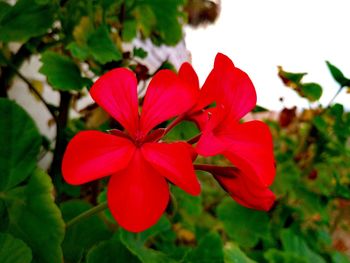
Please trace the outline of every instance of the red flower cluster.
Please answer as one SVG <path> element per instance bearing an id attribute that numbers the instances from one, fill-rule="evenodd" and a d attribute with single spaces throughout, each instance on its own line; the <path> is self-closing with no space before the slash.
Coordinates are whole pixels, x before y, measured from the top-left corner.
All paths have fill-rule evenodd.
<path id="1" fill-rule="evenodd" d="M 275 200 L 275 196 L 269 189 L 275 175 L 272 138 L 268 128 L 263 122 L 255 121 L 242 123 L 238 121 L 256 105 L 256 95 L 254 87 L 247 74 L 235 67 L 231 60 L 223 54 L 218 54 L 213 68 L 201 90 L 197 76 L 190 64 L 184 62 L 178 75 L 168 70 L 162 70 L 155 75 L 149 84 L 141 112 L 138 107 L 137 82 L 134 74 L 129 70 L 122 68 L 115 69 L 100 77 L 90 90 L 92 98 L 126 129 L 124 131 L 114 130 L 108 134 L 97 131 L 84 131 L 77 134 L 70 142 L 63 158 L 62 173 L 68 183 L 77 185 L 111 175 L 108 185 L 107 197 L 108 205 L 117 222 L 124 228 L 133 232 L 143 231 L 156 223 L 166 208 L 169 200 L 168 180 L 191 195 L 199 195 L 200 186 L 193 169 L 199 169 L 211 172 L 226 191 L 239 203 L 250 208 L 268 210 Z M 190 145 L 198 141 L 169 143 L 161 141 L 162 137 L 176 124 L 185 119 L 195 121 L 202 133 L 195 148 Z M 204 156 L 223 154 L 235 167 L 220 167 L 208 165 L 192 164 L 197 154 Z M 158 124 L 177 116 L 174 122 L 164 129 L 154 129 Z M 207 108 L 215 102 L 216 107 Z"/>

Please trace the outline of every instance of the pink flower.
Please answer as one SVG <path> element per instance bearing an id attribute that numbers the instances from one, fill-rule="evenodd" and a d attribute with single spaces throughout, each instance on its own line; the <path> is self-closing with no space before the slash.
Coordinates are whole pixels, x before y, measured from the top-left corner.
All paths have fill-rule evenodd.
<path id="1" fill-rule="evenodd" d="M 137 82 L 134 74 L 127 69 L 119 68 L 111 71 L 100 77 L 90 90 L 91 97 L 125 128 L 125 132 L 115 131 L 111 134 L 95 131 L 85 131 L 78 133 L 70 142 L 63 157 L 62 172 L 65 180 L 70 184 L 78 185 L 111 175 L 108 185 L 107 196 L 108 205 L 116 221 L 124 228 L 133 232 L 142 231 L 156 223 L 166 208 L 169 198 L 168 180 L 178 186 L 191 195 L 198 195 L 201 189 L 195 174 L 192 163 L 193 148 L 185 142 L 164 143 L 159 141 L 163 134 L 159 130 L 151 131 L 159 124 L 169 119 L 182 114 L 189 110 L 195 102 L 197 94 L 186 87 L 181 79 L 175 74 L 168 70 L 164 70 L 157 73 L 149 84 L 141 113 L 138 111 Z"/>
<path id="2" fill-rule="evenodd" d="M 219 53 L 216 57 L 213 70 L 209 75 L 202 89 L 199 90 L 198 78 L 189 64 L 183 65 L 179 73 L 181 78 L 185 81 L 190 90 L 197 90 L 197 104 L 187 113 L 190 119 L 194 120 L 201 129 L 202 134 L 196 147 L 198 154 L 205 156 L 223 155 L 238 169 L 229 176 L 223 176 L 214 172 L 214 175 L 223 188 L 230 193 L 231 197 L 239 203 L 250 208 L 269 210 L 275 200 L 275 196 L 268 188 L 273 182 L 275 175 L 275 166 L 272 137 L 267 125 L 260 121 L 252 121 L 240 124 L 239 120 L 256 106 L 256 94 L 254 86 L 246 73 L 235 67 L 231 60 L 226 56 Z M 216 107 L 203 111 L 202 109 L 214 101 L 216 102 Z"/>

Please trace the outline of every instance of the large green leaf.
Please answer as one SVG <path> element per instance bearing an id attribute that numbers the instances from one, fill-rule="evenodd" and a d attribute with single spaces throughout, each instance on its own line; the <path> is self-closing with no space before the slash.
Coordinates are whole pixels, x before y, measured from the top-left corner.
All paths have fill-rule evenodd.
<path id="1" fill-rule="evenodd" d="M 225 263 L 255 263 L 257 262 L 251 259 L 235 244 L 231 242 L 230 242 L 226 244 L 225 243 L 224 252 L 224 259 Z"/>
<path id="2" fill-rule="evenodd" d="M 107 27 L 103 26 L 101 26 L 94 32 L 90 35 L 88 40 L 87 43 L 90 52 L 95 59 L 99 62 L 103 64 L 104 64 L 111 61 L 117 61 L 122 59 L 122 56 L 116 45 L 112 40 L 109 35 L 109 33 Z"/>
<path id="3" fill-rule="evenodd" d="M 8 204 L 9 208 L 10 223 L 9 230 L 13 235 L 25 241 L 31 247 L 33 254 L 33 262 L 48 263 L 61 263 L 63 259 L 60 245 L 64 236 L 64 223 L 60 211 L 56 205 L 53 198 L 53 186 L 50 177 L 44 172 L 36 170 L 30 178 L 28 185 L 16 188 L 10 191 L 11 200 Z"/>
<path id="4" fill-rule="evenodd" d="M 54 89 L 59 90 L 67 91 L 72 90 L 80 90 L 84 87 L 85 82 L 81 75 L 79 67 L 68 57 L 51 51 L 47 51 L 42 54 L 41 60 L 43 64 L 39 71 L 44 74 L 47 78 L 49 83 Z"/>
<path id="5" fill-rule="evenodd" d="M 264 253 L 264 258 L 266 259 L 268 263 L 310 263 L 303 258 L 298 255 L 296 255 L 293 253 L 287 251 L 281 251 L 273 248 L 268 250 Z"/>
<path id="6" fill-rule="evenodd" d="M 27 41 L 30 37 L 38 36 L 46 33 L 48 29 L 52 26 L 55 17 L 54 15 L 57 8 L 55 4 L 52 4 L 56 1 L 51 1 L 47 4 L 39 4 L 34 0 L 18 0 L 14 6 L 10 8 L 5 8 L 8 9 L 4 12 L 0 11 L 0 41 L 6 41 L 4 42 L 14 41 L 18 41 L 23 42 Z"/>
<path id="7" fill-rule="evenodd" d="M 0 255 L 1 263 L 30 263 L 32 259 L 32 253 L 30 249 L 22 240 L 14 238 L 14 237 L 9 234 L 6 234 L 0 233 Z"/>
<path id="8" fill-rule="evenodd" d="M 210 262 L 222 263 L 224 262 L 223 247 L 223 245 L 220 237 L 218 233 L 213 233 L 209 232 L 211 233 L 206 234 L 199 242 L 198 246 L 192 250 L 191 251 L 191 252 L 187 254 L 184 260 L 184 262 L 199 263 L 212 263 Z"/>
<path id="9" fill-rule="evenodd" d="M 176 261 L 169 257 L 165 254 L 159 251 L 157 251 L 153 249 L 145 247 L 143 240 L 139 240 L 139 234 L 135 234 L 122 230 L 120 232 L 120 239 L 121 241 L 128 249 L 130 251 L 136 256 L 137 256 L 140 261 L 144 263 L 175 263 Z"/>
<path id="10" fill-rule="evenodd" d="M 281 232 L 281 239 L 283 247 L 285 251 L 293 254 L 305 260 L 305 262 L 322 263 L 326 263 L 326 261 L 318 254 L 312 250 L 310 248 L 304 240 L 300 237 L 293 233 L 291 229 L 286 229 Z"/>
<path id="11" fill-rule="evenodd" d="M 20 183 L 28 177 L 31 172 L 35 169 L 37 157 L 40 149 L 41 137 L 34 122 L 28 114 L 18 105 L 14 102 L 6 99 L 0 98 L 0 161 L 0 193 L 13 187 Z"/>
<path id="12" fill-rule="evenodd" d="M 268 235 L 269 227 L 269 218 L 265 212 L 252 210 L 239 205 L 232 200 L 227 198 L 218 206 L 217 211 L 218 216 L 220 220 L 224 223 L 224 227 L 228 236 L 244 247 L 252 247 L 256 245 L 260 238 L 266 237 Z"/>
<path id="13" fill-rule="evenodd" d="M 91 249 L 87 255 L 87 263 L 112 263 L 119 262 L 138 263 L 140 262 L 137 257 L 130 252 L 120 241 L 118 236 L 116 235 L 110 240 L 101 242 L 96 246 Z"/>
<path id="14" fill-rule="evenodd" d="M 92 246 L 102 241 L 110 238 L 111 234 L 102 220 L 98 215 L 94 215 L 79 222 L 66 229 L 66 234 L 62 246 L 65 262 L 69 263 L 70 262 L 79 262 L 85 252 L 89 250 Z M 68 221 L 92 207 L 91 205 L 83 201 L 77 200 L 72 200 L 74 201 L 69 201 L 62 204 L 61 209 L 63 217 L 66 222 Z"/>

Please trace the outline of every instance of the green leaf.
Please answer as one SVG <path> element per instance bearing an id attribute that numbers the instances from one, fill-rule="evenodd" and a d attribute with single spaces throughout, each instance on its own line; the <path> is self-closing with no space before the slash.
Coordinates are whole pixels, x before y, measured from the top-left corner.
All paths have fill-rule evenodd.
<path id="1" fill-rule="evenodd" d="M 17 185 L 27 178 L 33 171 L 35 169 L 37 157 L 40 149 L 41 137 L 35 124 L 31 117 L 18 105 L 14 102 L 7 99 L 0 98 L 0 149 L 0 193 L 9 189 Z"/>
<path id="2" fill-rule="evenodd" d="M 85 251 L 89 250 L 92 246 L 103 240 L 109 239 L 111 236 L 111 234 L 104 223 L 98 215 L 94 215 L 77 223 L 66 229 L 66 234 L 62 246 L 65 262 L 79 262 L 83 255 Z M 83 201 L 77 200 L 74 200 L 63 203 L 61 206 L 61 209 L 63 217 L 66 222 L 68 221 L 92 207 L 91 205 Z"/>
<path id="3" fill-rule="evenodd" d="M 224 259 L 225 263 L 255 263 L 257 262 L 251 259 L 235 244 L 231 242 L 230 242 L 226 244 L 224 248 Z"/>
<path id="4" fill-rule="evenodd" d="M 135 20 L 125 20 L 123 24 L 122 37 L 123 41 L 127 42 L 131 42 L 135 37 L 136 39 L 137 33 L 137 24 Z"/>
<path id="5" fill-rule="evenodd" d="M 60 246 L 64 236 L 64 223 L 60 211 L 56 205 L 53 198 L 53 186 L 50 177 L 45 173 L 41 171 L 35 171 L 29 181 L 28 185 L 14 189 L 9 193 L 13 199 L 9 203 L 10 226 L 9 231 L 15 236 L 25 241 L 32 249 L 34 262 L 46 263 L 60 263 L 63 261 L 61 248 Z"/>
<path id="6" fill-rule="evenodd" d="M 0 255 L 1 263 L 30 263 L 32 260 L 32 253 L 30 249 L 22 240 L 14 238 L 14 237 L 9 234 L 6 234 L 0 233 Z"/>
<path id="7" fill-rule="evenodd" d="M 84 46 L 81 46 L 75 42 L 71 42 L 67 47 L 67 48 L 71 53 L 73 56 L 81 60 L 83 60 L 87 59 L 89 55 L 89 51 L 88 47 Z"/>
<path id="8" fill-rule="evenodd" d="M 87 255 L 87 263 L 112 263 L 119 262 L 138 263 L 140 262 L 136 256 L 134 255 L 122 244 L 117 236 L 115 236 L 110 240 L 101 242 L 90 250 Z"/>
<path id="9" fill-rule="evenodd" d="M 280 66 L 278 66 L 278 74 L 281 79 L 285 85 L 289 86 L 294 83 L 295 84 L 299 84 L 304 76 L 308 74 L 306 73 L 295 73 L 284 71 L 282 67 Z"/>
<path id="10" fill-rule="evenodd" d="M 346 78 L 342 72 L 335 66 L 329 62 L 327 60 L 326 62 L 327 66 L 329 70 L 330 71 L 332 76 L 335 80 L 337 82 L 343 87 L 346 86 L 350 86 L 350 79 Z"/>
<path id="11" fill-rule="evenodd" d="M 46 51 L 46 52 L 42 54 L 41 60 L 43 64 L 39 71 L 47 76 L 49 84 L 55 89 L 64 91 L 75 90 L 81 90 L 84 85 L 84 80 L 81 76 L 80 71 L 78 67 L 69 57 L 50 51 Z"/>
<path id="12" fill-rule="evenodd" d="M 228 236 L 244 247 L 253 247 L 258 243 L 259 239 L 267 236 L 269 229 L 269 218 L 265 212 L 252 210 L 239 205 L 232 200 L 227 198 L 218 206 L 217 211 L 218 218 L 224 223 L 224 227 Z"/>
<path id="13" fill-rule="evenodd" d="M 342 254 L 339 252 L 333 252 L 331 256 L 332 260 L 332 263 L 350 263 L 350 261 L 349 257 L 344 254 Z"/>
<path id="14" fill-rule="evenodd" d="M 268 263 L 310 263 L 306 261 L 302 258 L 298 255 L 295 255 L 295 254 L 283 251 L 280 251 L 276 249 L 273 248 L 268 250 L 264 253 L 264 258 L 266 259 Z"/>
<path id="15" fill-rule="evenodd" d="M 148 54 L 147 51 L 146 52 L 143 48 L 139 47 L 140 48 L 134 47 L 133 52 L 134 57 L 138 57 L 142 59 L 146 58 Z"/>
<path id="16" fill-rule="evenodd" d="M 89 36 L 87 43 L 90 52 L 95 59 L 99 62 L 103 64 L 113 61 L 118 61 L 122 59 L 122 56 L 116 45 L 112 40 L 109 35 L 109 34 L 108 30 L 106 26 L 101 26 L 94 32 Z"/>
<path id="17" fill-rule="evenodd" d="M 213 233 L 209 232 L 211 233 L 206 234 L 199 242 L 198 246 L 191 250 L 191 252 L 187 254 L 184 260 L 184 262 L 195 263 L 209 263 L 214 262 L 219 263 L 224 262 L 223 247 L 223 245 L 220 237 L 218 233 Z"/>
<path id="18" fill-rule="evenodd" d="M 303 258 L 308 262 L 321 263 L 326 263 L 326 262 L 321 256 L 310 249 L 310 248 L 304 240 L 300 237 L 295 234 L 290 229 L 286 229 L 281 232 L 281 237 L 282 245 L 285 251 L 292 253 L 296 256 Z"/>
<path id="19" fill-rule="evenodd" d="M 319 84 L 315 83 L 304 83 L 306 84 L 302 84 L 301 87 L 302 95 L 311 101 L 316 101 L 321 97 L 322 93 L 322 88 Z"/>
<path id="20" fill-rule="evenodd" d="M 121 241 L 128 249 L 130 251 L 136 256 L 138 257 L 141 262 L 146 263 L 175 263 L 176 261 L 169 257 L 165 254 L 159 251 L 158 251 L 145 247 L 143 243 L 138 238 L 138 234 L 131 233 L 121 229 L 120 234 L 120 239 Z"/>
<path id="21" fill-rule="evenodd" d="M 171 140 L 187 140 L 199 134 L 199 130 L 198 129 L 194 123 L 189 121 L 183 121 L 172 129 L 166 136 L 166 139 Z"/>
<path id="22" fill-rule="evenodd" d="M 44 5 L 40 5 L 34 0 L 18 0 L 14 6 L 10 8 L 6 8 L 7 10 L 0 12 L 0 41 L 8 42 L 13 41 L 26 42 L 29 38 L 45 34 L 52 25 L 55 18 L 54 14 L 57 9 L 56 5 L 54 5 L 51 0 L 50 3 Z M 4 6 L 1 4 L 1 8 Z"/>

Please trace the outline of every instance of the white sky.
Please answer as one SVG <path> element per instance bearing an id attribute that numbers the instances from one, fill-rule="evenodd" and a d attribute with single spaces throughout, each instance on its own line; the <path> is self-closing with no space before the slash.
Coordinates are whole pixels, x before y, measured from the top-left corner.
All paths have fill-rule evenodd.
<path id="1" fill-rule="evenodd" d="M 212 67 L 214 58 L 217 52 L 221 52 L 229 56 L 237 66 L 249 74 L 257 90 L 259 104 L 270 109 L 277 110 L 282 108 L 283 104 L 279 101 L 279 97 L 285 97 L 284 105 L 289 107 L 296 105 L 303 107 L 309 106 L 305 99 L 299 99 L 295 93 L 284 86 L 277 75 L 277 66 L 281 65 L 287 72 L 308 72 L 304 80 L 310 82 L 317 82 L 324 88 L 321 102 L 326 105 L 336 92 L 338 87 L 328 72 L 325 60 L 329 60 L 333 64 L 340 68 L 346 76 L 350 77 L 350 0 L 222 0 L 221 14 L 216 23 L 205 28 L 194 29 L 186 28 L 186 40 L 187 48 L 191 51 L 193 64 L 202 84 Z M 350 94 L 346 94 L 344 89 L 336 101 L 341 102 L 350 106 Z"/>

